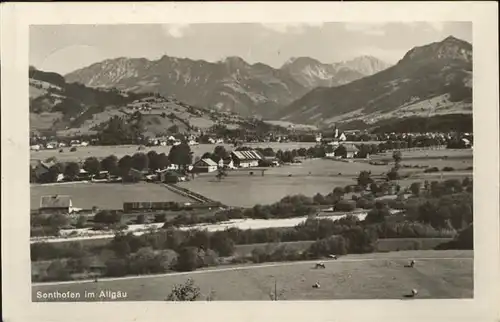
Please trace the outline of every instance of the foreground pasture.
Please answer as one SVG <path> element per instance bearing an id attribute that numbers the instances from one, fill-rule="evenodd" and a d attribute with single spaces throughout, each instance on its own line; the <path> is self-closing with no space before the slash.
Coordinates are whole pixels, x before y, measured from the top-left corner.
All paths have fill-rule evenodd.
<path id="1" fill-rule="evenodd" d="M 99 292 L 103 290 L 126 292 L 128 296 L 122 300 L 135 301 L 161 301 L 165 299 L 175 284 L 184 283 L 189 277 L 199 286 L 202 294 L 207 295 L 212 291 L 214 300 L 269 300 L 275 281 L 282 300 L 372 299 L 401 299 L 413 289 L 419 290 L 418 298 L 431 299 L 473 298 L 473 251 L 403 251 L 399 252 L 358 255 L 347 255 L 335 261 L 325 261 L 326 269 L 314 269 L 315 261 L 301 262 L 271 263 L 255 265 L 247 265 L 201 270 L 193 272 L 109 279 L 96 282 L 67 282 L 48 284 L 36 284 L 32 286 L 32 301 L 44 301 L 37 298 L 37 294 L 52 292 L 72 292 L 81 294 L 80 298 L 72 301 L 88 301 L 93 299 L 83 299 L 84 292 Z M 415 268 L 404 268 L 410 259 L 416 259 Z M 315 289 L 311 285 L 320 282 L 321 288 Z"/>

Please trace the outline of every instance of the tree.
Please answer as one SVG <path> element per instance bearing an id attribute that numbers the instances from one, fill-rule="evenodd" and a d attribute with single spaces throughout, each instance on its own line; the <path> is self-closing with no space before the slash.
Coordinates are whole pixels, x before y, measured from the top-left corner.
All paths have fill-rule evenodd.
<path id="1" fill-rule="evenodd" d="M 373 183 L 373 179 L 371 177 L 371 171 L 361 171 L 357 179 L 359 187 L 360 186 L 365 187 L 372 183 Z"/>
<path id="2" fill-rule="evenodd" d="M 334 153 L 335 153 L 335 156 L 340 156 L 338 157 L 346 158 L 347 156 L 347 150 L 345 146 L 343 145 L 339 145 L 341 146 L 338 146 Z"/>
<path id="3" fill-rule="evenodd" d="M 137 216 L 136 221 L 137 224 L 143 224 L 145 223 L 145 219 L 146 219 L 144 214 L 141 214 Z"/>
<path id="4" fill-rule="evenodd" d="M 160 153 L 162 154 L 159 154 L 156 160 L 156 165 L 158 168 L 159 169 L 163 169 L 167 168 L 170 164 L 168 156 L 164 153 Z"/>
<path id="5" fill-rule="evenodd" d="M 195 285 L 193 280 L 190 278 L 183 284 L 178 284 L 174 286 L 171 292 L 167 297 L 166 301 L 194 301 L 198 299 L 201 295 L 199 287 Z"/>
<path id="6" fill-rule="evenodd" d="M 218 157 L 218 159 L 223 159 L 228 157 L 229 155 L 229 154 L 224 147 L 225 146 L 216 146 L 214 149 L 214 156 Z"/>
<path id="7" fill-rule="evenodd" d="M 366 217 L 365 218 L 365 222 L 370 223 L 380 223 L 385 221 L 386 216 L 390 215 L 389 209 L 385 208 L 375 208 L 368 212 L 368 213 Z"/>
<path id="8" fill-rule="evenodd" d="M 421 183 L 419 182 L 415 182 L 410 185 L 410 190 L 412 193 L 413 194 L 417 196 L 420 194 L 421 187 Z"/>
<path id="9" fill-rule="evenodd" d="M 77 220 L 77 222 L 75 226 L 77 227 L 75 228 L 84 228 L 87 222 L 87 218 L 84 216 L 79 216 Z"/>
<path id="10" fill-rule="evenodd" d="M 159 156 L 156 151 L 149 151 L 147 154 L 147 155 L 149 162 L 149 167 L 151 170 L 155 170 L 160 169 L 158 162 L 159 160 Z"/>
<path id="11" fill-rule="evenodd" d="M 94 175 L 92 176 L 98 175 L 101 170 L 101 165 L 99 161 L 96 157 L 90 157 L 85 160 L 83 168 L 86 171 L 92 175 Z"/>
<path id="12" fill-rule="evenodd" d="M 118 159 L 116 156 L 112 155 L 110 155 L 102 160 L 101 163 L 101 169 L 105 171 L 107 171 L 111 174 L 117 174 L 118 170 Z"/>
<path id="13" fill-rule="evenodd" d="M 192 271 L 198 268 L 199 267 L 198 248 L 194 247 L 183 247 L 179 252 L 179 256 L 177 262 L 177 270 L 182 271 Z"/>
<path id="14" fill-rule="evenodd" d="M 337 187 L 333 189 L 333 195 L 339 198 L 343 196 L 345 194 L 345 190 L 341 187 Z"/>
<path id="15" fill-rule="evenodd" d="M 225 169 L 223 168 L 219 168 L 217 173 L 216 177 L 219 181 L 223 178 L 227 176 L 227 173 Z"/>
<path id="16" fill-rule="evenodd" d="M 387 174 L 387 179 L 392 181 L 393 180 L 398 180 L 400 177 L 398 171 L 397 172 L 396 168 L 391 169 Z"/>
<path id="17" fill-rule="evenodd" d="M 80 172 L 80 167 L 78 163 L 74 162 L 68 162 L 66 166 L 64 172 L 65 177 L 69 178 L 70 180 L 74 180 L 78 175 Z"/>
<path id="18" fill-rule="evenodd" d="M 184 143 L 171 147 L 168 157 L 170 159 L 169 160 L 172 164 L 176 164 L 184 168 L 188 165 L 192 163 L 192 158 L 193 158 L 191 150 L 188 144 Z"/>
<path id="19" fill-rule="evenodd" d="M 370 191 L 375 194 L 379 193 L 380 191 L 380 187 L 379 189 L 378 185 L 374 182 L 370 184 Z"/>
<path id="20" fill-rule="evenodd" d="M 118 168 L 119 174 L 123 177 L 127 177 L 131 168 L 132 168 L 132 157 L 128 155 L 126 155 L 120 159 L 118 163 Z"/>
<path id="21" fill-rule="evenodd" d="M 233 255 L 234 249 L 234 241 L 227 236 L 228 235 L 223 232 L 215 232 L 211 237 L 210 243 L 213 249 L 218 252 L 220 256 L 224 256 L 224 257 Z"/>
<path id="22" fill-rule="evenodd" d="M 147 155 L 143 153 L 135 153 L 132 157 L 131 164 L 132 162 L 132 168 L 133 168 L 140 171 L 147 169 L 149 165 L 149 160 Z"/>

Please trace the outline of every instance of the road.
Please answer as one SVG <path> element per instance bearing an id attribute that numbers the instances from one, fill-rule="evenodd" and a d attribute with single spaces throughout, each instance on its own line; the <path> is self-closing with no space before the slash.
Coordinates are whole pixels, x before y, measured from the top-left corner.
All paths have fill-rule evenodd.
<path id="1" fill-rule="evenodd" d="M 315 260 L 291 262 L 286 262 L 263 264 L 254 265 L 236 266 L 220 268 L 204 269 L 195 271 L 145 275 L 110 278 L 103 278 L 99 279 L 99 282 L 113 281 L 137 279 L 142 279 L 156 277 L 167 277 L 185 275 L 204 274 L 209 273 L 230 271 L 247 270 L 275 267 L 280 267 L 296 265 L 313 264 L 320 262 L 327 264 L 338 262 L 362 262 L 388 260 L 415 260 L 418 266 L 418 261 L 427 260 L 473 260 L 473 257 L 396 257 L 392 256 L 382 257 L 381 256 L 357 258 L 351 258 L 347 255 L 336 260 L 332 259 L 324 260 Z M 39 283 L 32 283 L 32 286 L 49 286 L 73 284 L 93 283 L 95 280 L 79 280 L 77 281 L 68 281 Z"/>

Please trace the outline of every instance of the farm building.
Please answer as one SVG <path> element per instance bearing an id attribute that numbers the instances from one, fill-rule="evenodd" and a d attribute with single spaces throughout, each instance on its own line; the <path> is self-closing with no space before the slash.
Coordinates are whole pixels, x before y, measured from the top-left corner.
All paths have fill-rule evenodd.
<path id="1" fill-rule="evenodd" d="M 336 148 L 335 150 L 335 156 L 338 156 L 344 158 L 354 158 L 357 154 L 359 151 L 359 150 L 355 145 L 351 144 L 343 144 Z"/>
<path id="2" fill-rule="evenodd" d="M 123 208 L 124 212 L 140 211 L 149 210 L 175 210 L 179 209 L 180 205 L 176 202 L 124 202 L 123 204 Z"/>
<path id="3" fill-rule="evenodd" d="M 216 171 L 218 167 L 217 163 L 215 163 L 212 159 L 208 158 L 203 158 L 205 159 L 201 159 L 194 164 L 193 168 L 194 172 L 205 172 L 207 173 Z"/>
<path id="4" fill-rule="evenodd" d="M 179 173 L 175 171 L 167 170 L 169 169 L 165 169 L 163 170 L 158 170 L 156 171 L 157 175 L 157 180 L 161 182 L 170 183 L 175 183 L 183 181 L 186 181 L 186 176 Z"/>
<path id="5" fill-rule="evenodd" d="M 351 144 L 347 144 L 345 145 L 344 145 L 346 149 L 347 155 L 346 153 L 346 158 L 354 158 L 359 151 L 359 150 L 355 145 Z"/>
<path id="6" fill-rule="evenodd" d="M 259 165 L 259 161 L 263 159 L 263 158 L 260 154 L 260 153 L 254 150 L 248 150 L 246 151 L 232 151 L 231 154 L 234 164 L 237 167 L 245 168 L 250 167 L 256 167 Z"/>
<path id="7" fill-rule="evenodd" d="M 43 180 L 44 176 L 45 176 L 49 173 L 49 169 L 57 163 L 53 162 L 54 161 L 49 162 L 37 161 L 39 162 L 35 165 L 34 170 L 35 176 L 37 180 Z M 56 182 L 57 181 L 62 181 L 64 177 L 63 174 L 58 174 Z"/>
<path id="8" fill-rule="evenodd" d="M 136 182 L 140 181 L 145 180 L 146 176 L 148 173 L 148 171 L 144 170 L 141 171 L 133 168 L 131 168 L 129 172 L 129 176 L 131 181 Z"/>
<path id="9" fill-rule="evenodd" d="M 235 168 L 233 160 L 231 157 L 226 157 L 228 158 L 220 159 L 218 163 L 218 167 L 228 169 L 233 169 Z"/>
<path id="10" fill-rule="evenodd" d="M 70 196 L 64 195 L 51 195 L 47 196 L 42 196 L 41 198 L 39 212 L 43 214 L 46 213 L 55 214 L 53 213 L 65 214 L 69 214 L 72 210 L 72 202 Z"/>

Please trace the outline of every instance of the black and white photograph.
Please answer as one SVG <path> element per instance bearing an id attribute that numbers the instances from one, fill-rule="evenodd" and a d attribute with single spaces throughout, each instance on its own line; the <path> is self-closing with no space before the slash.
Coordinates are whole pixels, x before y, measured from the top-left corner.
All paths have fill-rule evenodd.
<path id="1" fill-rule="evenodd" d="M 498 122 L 489 139 L 485 131 L 485 115 L 498 116 L 498 102 L 479 101 L 477 89 L 487 78 L 476 75 L 476 45 L 484 52 L 485 44 L 477 41 L 473 20 L 447 18 L 440 19 L 388 19 L 384 21 L 329 19 L 284 21 L 168 21 L 105 23 L 31 23 L 26 26 L 26 59 L 23 64 L 26 111 L 23 145 L 9 147 L 12 151 L 29 150 L 16 159 L 19 181 L 10 187 L 23 186 L 28 195 L 9 205 L 17 217 L 25 217 L 20 238 L 29 239 L 27 280 L 31 303 L 130 302 L 245 302 L 361 300 L 389 300 L 406 305 L 433 300 L 475 300 L 486 287 L 478 284 L 478 238 L 483 238 L 481 260 L 487 249 L 498 253 L 498 237 L 476 237 L 488 229 L 484 218 L 498 217 L 498 188 L 484 182 L 486 172 L 498 177 Z M 29 155 L 29 184 L 22 174 Z M 491 156 L 485 155 L 485 144 L 493 144 Z"/>
<path id="2" fill-rule="evenodd" d="M 473 294 L 473 175 L 472 24 L 467 22 L 362 24 L 333 22 L 312 24 L 59 25 L 30 27 L 30 152 L 31 264 L 34 301 L 151 300 L 163 301 L 381 299 L 416 298 L 470 298 Z"/>

